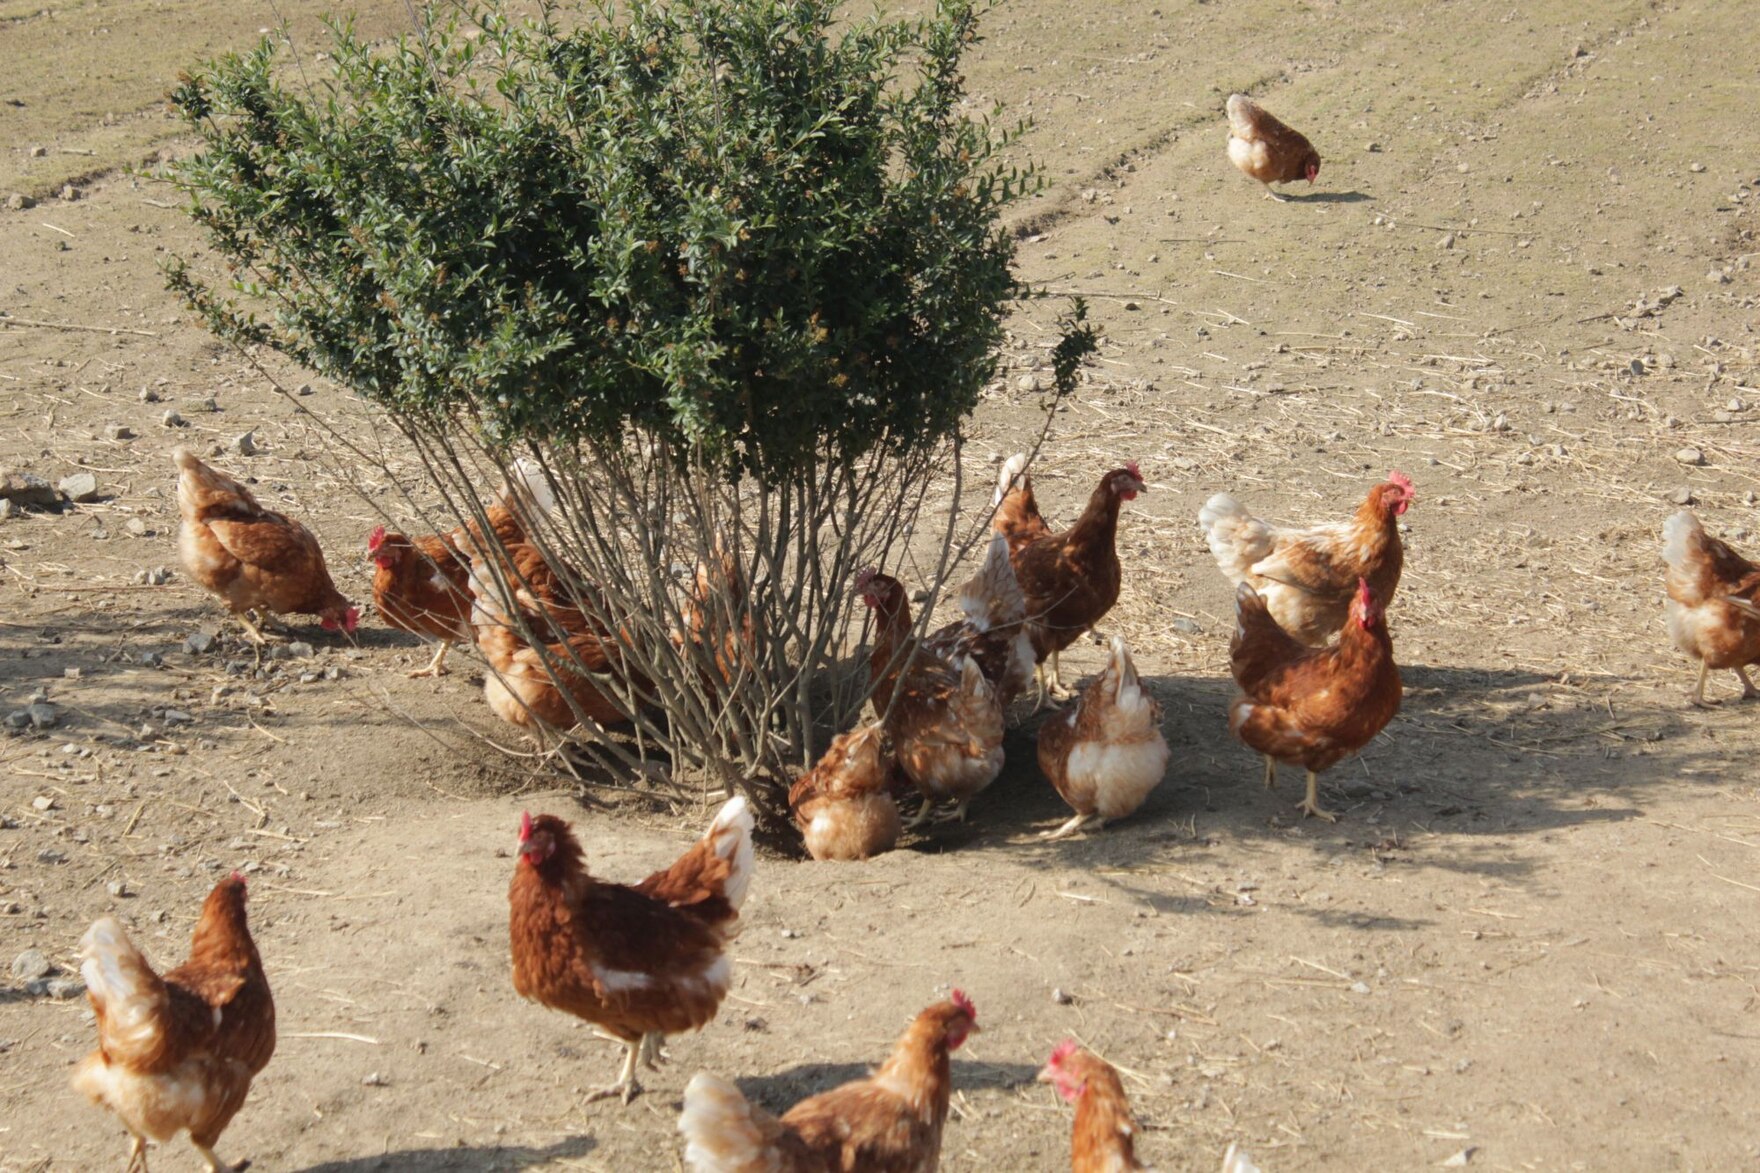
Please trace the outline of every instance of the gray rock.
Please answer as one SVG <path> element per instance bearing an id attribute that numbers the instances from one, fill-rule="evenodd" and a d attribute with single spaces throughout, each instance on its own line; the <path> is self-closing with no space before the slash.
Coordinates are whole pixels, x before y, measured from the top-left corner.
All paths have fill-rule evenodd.
<path id="1" fill-rule="evenodd" d="M 314 387 L 309 383 L 301 383 L 297 389 L 298 396 L 308 396 L 314 393 Z"/>
<path id="2" fill-rule="evenodd" d="M 1679 463 L 1690 466 L 1698 466 L 1706 464 L 1706 460 L 1702 451 L 1695 447 L 1684 447 L 1676 451 L 1673 458 Z"/>
<path id="3" fill-rule="evenodd" d="M 1182 616 L 1172 619 L 1172 627 L 1183 634 L 1192 635 L 1200 634 L 1202 630 L 1201 625 L 1194 620 Z"/>
<path id="4" fill-rule="evenodd" d="M 142 403 L 159 403 L 161 398 L 157 390 L 149 386 L 143 386 L 139 393 L 139 398 Z"/>
<path id="5" fill-rule="evenodd" d="M 46 977 L 55 971 L 55 965 L 41 950 L 30 948 L 18 955 L 12 963 L 11 972 L 14 977 L 24 982 Z"/>
<path id="6" fill-rule="evenodd" d="M 1680 506 L 1692 506 L 1696 500 L 1690 488 L 1681 487 L 1671 492 L 1666 499 L 1672 504 Z"/>
<path id="7" fill-rule="evenodd" d="M 85 982 L 78 976 L 61 976 L 49 978 L 45 984 L 47 996 L 60 1000 L 69 1000 L 83 996 L 87 989 Z"/>
<path id="8" fill-rule="evenodd" d="M 133 536 L 145 536 L 148 531 L 148 527 L 145 521 L 138 517 L 132 517 L 125 522 L 125 529 Z"/>
<path id="9" fill-rule="evenodd" d="M 239 455 L 248 456 L 256 454 L 258 450 L 254 438 L 254 431 L 248 431 L 232 439 L 228 447 L 231 452 Z"/>
<path id="10" fill-rule="evenodd" d="M 30 724 L 37 729 L 43 729 L 52 728 L 59 723 L 59 716 L 55 706 L 47 703 L 33 703 L 26 708 L 25 712 Z"/>
<path id="11" fill-rule="evenodd" d="M 167 709 L 164 713 L 162 719 L 165 726 L 169 727 L 178 725 L 193 724 L 195 718 L 186 712 L 175 709 Z"/>
<path id="12" fill-rule="evenodd" d="M 203 413 L 213 413 L 219 410 L 216 399 L 211 396 L 203 399 L 192 401 L 189 405 L 192 411 Z"/>
<path id="13" fill-rule="evenodd" d="M 4 719 L 4 724 L 7 729 L 15 731 L 21 731 L 29 727 L 30 721 L 28 713 L 24 710 L 17 710 L 7 715 Z"/>
<path id="14" fill-rule="evenodd" d="M 214 635 L 203 631 L 197 631 L 189 634 L 184 641 L 184 650 L 192 654 L 205 654 L 213 648 L 216 642 Z"/>
<path id="15" fill-rule="evenodd" d="M 163 665 L 163 654 L 159 651 L 154 650 L 141 653 L 138 660 L 143 666 L 157 668 Z"/>
<path id="16" fill-rule="evenodd" d="M 113 441 L 126 441 L 135 438 L 136 433 L 127 425 L 113 423 L 105 425 L 103 433 L 105 439 Z"/>
<path id="17" fill-rule="evenodd" d="M 167 409 L 161 419 L 162 426 L 169 428 L 178 428 L 187 426 L 187 422 L 175 409 Z"/>
<path id="18" fill-rule="evenodd" d="M 61 498 L 57 491 L 43 478 L 31 473 L 14 472 L 0 477 L 0 497 L 11 501 L 19 507 L 44 509 L 53 508 L 60 504 Z"/>
<path id="19" fill-rule="evenodd" d="M 11 499 L 0 497 L 0 520 L 6 520 L 17 516 L 23 511 Z"/>
<path id="20" fill-rule="evenodd" d="M 6 205 L 9 210 L 24 210 L 35 206 L 36 200 L 22 193 L 14 192 L 7 197 Z"/>
<path id="21" fill-rule="evenodd" d="M 88 472 L 80 472 L 64 477 L 59 483 L 59 489 L 70 500 L 77 503 L 88 503 L 96 500 L 98 496 L 98 483 L 95 474 Z"/>
<path id="22" fill-rule="evenodd" d="M 315 653 L 312 645 L 304 641 L 293 641 L 285 645 L 287 655 L 296 658 L 309 658 Z"/>

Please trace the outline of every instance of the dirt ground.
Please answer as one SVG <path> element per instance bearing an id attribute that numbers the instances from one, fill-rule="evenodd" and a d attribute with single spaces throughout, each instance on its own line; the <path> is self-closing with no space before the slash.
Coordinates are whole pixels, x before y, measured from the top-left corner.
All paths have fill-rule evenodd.
<path id="1" fill-rule="evenodd" d="M 1533 4 L 1238 0 L 1001 4 L 969 74 L 978 96 L 1036 120 L 1026 142 L 1053 184 L 1019 214 L 1023 275 L 1055 291 L 1088 294 L 1107 341 L 1036 468 L 1039 499 L 1056 521 L 1072 517 L 1101 471 L 1134 456 L 1151 484 L 1121 523 L 1124 597 L 1101 631 L 1125 633 L 1165 710 L 1175 765 L 1139 817 L 1070 843 L 1033 837 L 1067 813 L 1032 765 L 1031 723 L 1010 735 L 1006 775 L 973 806 L 974 821 L 859 867 L 762 860 L 736 953 L 736 987 L 715 1024 L 672 1043 L 673 1064 L 632 1107 L 579 1104 L 617 1058 L 575 1021 L 520 1001 L 509 986 L 504 893 L 521 808 L 574 817 L 599 875 L 633 879 L 670 860 L 708 815 L 607 812 L 511 777 L 479 738 L 514 739 L 484 709 L 473 665 L 437 682 L 406 679 L 426 649 L 372 622 L 354 647 L 309 629 L 314 652 L 263 681 L 229 673 L 235 644 L 194 655 L 185 637 L 219 628 L 220 608 L 178 574 L 156 586 L 136 576 L 176 561 L 170 448 L 255 432 L 261 454 L 221 459 L 318 532 L 345 591 L 365 600 L 367 507 L 341 490 L 305 408 L 342 427 L 369 427 L 361 406 L 325 383 L 290 402 L 178 312 L 156 265 L 196 243 L 170 189 L 133 165 L 179 147 L 160 98 L 179 64 L 254 37 L 270 6 L 0 2 L 9 69 L 0 82 L 0 187 L 41 201 L 0 218 L 0 470 L 96 474 L 98 502 L 0 522 L 0 718 L 45 690 L 60 724 L 0 740 L 0 961 L 35 947 L 68 969 L 86 924 L 114 910 L 157 961 L 180 961 L 202 896 L 223 868 L 252 871 L 252 925 L 277 995 L 282 1041 L 220 1149 L 270 1170 L 676 1169 L 678 1094 L 692 1070 L 711 1068 L 776 1109 L 876 1061 L 914 1011 L 957 983 L 975 999 L 984 1031 L 958 1054 L 945 1169 L 1055 1169 L 1067 1162 L 1070 1112 L 1031 1077 L 1057 1040 L 1074 1034 L 1120 1065 L 1144 1130 L 1140 1154 L 1163 1169 L 1210 1169 L 1236 1140 L 1266 1169 L 1730 1170 L 1760 1163 L 1749 1110 L 1758 1067 L 1760 788 L 1742 763 L 1759 744 L 1752 707 L 1686 708 L 1693 672 L 1661 627 L 1659 525 L 1689 496 L 1713 532 L 1760 549 L 1754 135 L 1760 26 L 1739 2 Z M 1330 774 L 1337 825 L 1302 822 L 1224 727 L 1231 596 L 1193 521 L 1204 497 L 1225 487 L 1276 519 L 1335 518 L 1394 466 L 1418 485 L 1393 632 L 1407 687 L 1403 712 L 1366 753 Z M 40 995 L 0 978 L 0 1171 L 100 1169 L 123 1161 L 122 1131 L 66 1086 L 94 1034 L 84 1001 Z M 1308 132 L 1326 159 L 1318 183 L 1276 203 L 1226 163 L 1221 100 L 1238 88 Z M 1033 427 L 1054 302 L 1025 307 L 973 449 L 1003 456 Z M 154 1158 L 161 1170 L 198 1167 L 182 1138 Z M 309 52 L 315 4 L 282 6 Z M 402 4 L 364 12 L 368 32 L 399 28 Z M 1064 662 L 1084 674 L 1102 658 L 1086 645 Z"/>

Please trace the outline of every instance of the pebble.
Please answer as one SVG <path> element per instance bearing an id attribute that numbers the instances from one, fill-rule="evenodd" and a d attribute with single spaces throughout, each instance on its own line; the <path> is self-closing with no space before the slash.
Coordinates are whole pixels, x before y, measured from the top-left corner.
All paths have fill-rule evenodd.
<path id="1" fill-rule="evenodd" d="M 314 393 L 314 389 L 311 383 L 301 383 L 297 389 L 298 396 L 308 396 Z"/>
<path id="2" fill-rule="evenodd" d="M 219 411 L 216 399 L 211 396 L 203 399 L 192 401 L 189 405 L 193 411 L 203 413 L 214 413 Z"/>
<path id="3" fill-rule="evenodd" d="M 1705 457 L 1702 451 L 1695 447 L 1684 447 L 1675 451 L 1673 457 L 1677 463 L 1690 466 L 1700 466 L 1706 463 Z"/>
<path id="4" fill-rule="evenodd" d="M 258 451 L 254 437 L 254 431 L 248 431 L 232 439 L 228 447 L 230 451 L 236 454 L 246 456 L 255 455 Z"/>
<path id="5" fill-rule="evenodd" d="M 1732 280 L 1727 271 L 1717 269 L 1713 269 L 1708 272 L 1707 279 L 1710 283 L 1720 285 L 1725 284 L 1729 284 Z"/>
<path id="6" fill-rule="evenodd" d="M 310 643 L 303 641 L 293 641 L 285 645 L 287 655 L 294 658 L 308 658 L 314 655 L 314 648 Z"/>
<path id="7" fill-rule="evenodd" d="M 377 1072 L 373 1072 L 364 1077 L 361 1081 L 363 1086 L 374 1087 L 386 1087 L 390 1086 L 390 1079 L 381 1073 Z"/>
<path id="8" fill-rule="evenodd" d="M 56 976 L 42 983 L 42 992 L 55 999 L 64 1000 L 77 998 L 85 994 L 87 989 L 85 982 L 79 976 Z"/>
<path id="9" fill-rule="evenodd" d="M 1689 171 L 1696 173 L 1702 173 L 1706 171 L 1706 166 L 1701 162 L 1695 161 L 1689 165 Z"/>
<path id="10" fill-rule="evenodd" d="M 112 423 L 104 426 L 103 431 L 104 438 L 113 441 L 126 441 L 135 438 L 136 434 L 128 425 Z"/>
<path id="11" fill-rule="evenodd" d="M 1356 981 L 1350 987 L 1350 992 L 1361 995 L 1367 995 L 1371 993 L 1371 988 L 1365 983 L 1361 981 Z"/>
<path id="12" fill-rule="evenodd" d="M 17 710 L 7 715 L 4 719 L 4 724 L 7 729 L 14 731 L 22 731 L 29 727 L 30 722 L 28 714 L 23 710 Z"/>
<path id="13" fill-rule="evenodd" d="M 1441 1167 L 1450 1168 L 1465 1168 L 1470 1162 L 1473 1155 L 1476 1151 L 1476 1147 L 1470 1146 L 1461 1150 L 1443 1162 Z"/>
<path id="14" fill-rule="evenodd" d="M 34 948 L 26 950 L 17 956 L 11 965 L 11 972 L 14 977 L 23 981 L 28 981 L 46 977 L 53 972 L 55 967 L 52 961 L 40 950 Z"/>
<path id="15" fill-rule="evenodd" d="M 148 386 L 143 386 L 139 393 L 139 398 L 142 403 L 156 403 L 160 401 L 160 396 L 155 388 Z"/>
<path id="16" fill-rule="evenodd" d="M 117 898 L 127 898 L 133 894 L 124 881 L 116 880 L 108 883 L 107 888 L 110 895 Z"/>
<path id="17" fill-rule="evenodd" d="M 183 645 L 185 651 L 194 654 L 205 654 L 213 648 L 215 643 L 215 638 L 212 634 L 202 631 L 197 631 L 189 634 L 186 638 Z"/>
<path id="18" fill-rule="evenodd" d="M 1437 248 L 1446 250 L 1454 248 L 1456 241 L 1456 237 L 1454 233 L 1446 233 L 1437 243 Z"/>
<path id="19" fill-rule="evenodd" d="M 1036 376 L 1032 374 L 1026 374 L 1019 377 L 1016 381 L 1016 390 L 1022 393 L 1032 393 L 1039 390 L 1039 382 Z"/>
<path id="20" fill-rule="evenodd" d="M 167 409 L 161 418 L 162 426 L 169 428 L 178 428 L 187 426 L 187 422 L 175 409 Z"/>
<path id="21" fill-rule="evenodd" d="M 133 517 L 128 519 L 125 525 L 125 529 L 131 534 L 135 536 L 145 536 L 148 531 L 147 523 L 142 519 L 138 517 Z"/>
<path id="22" fill-rule="evenodd" d="M 58 194 L 60 199 L 66 202 L 73 202 L 78 200 L 81 194 L 79 189 L 71 184 L 65 184 L 60 190 Z"/>
<path id="23" fill-rule="evenodd" d="M 188 713 L 175 709 L 166 709 L 162 718 L 163 722 L 167 727 L 186 724 L 193 724 L 194 718 Z"/>
<path id="24" fill-rule="evenodd" d="M 1053 989 L 1051 996 L 1055 1004 L 1062 1005 L 1069 1005 L 1073 1003 L 1074 999 L 1072 995 L 1059 987 Z"/>
<path id="25" fill-rule="evenodd" d="M 1696 499 L 1689 488 L 1681 487 L 1671 492 L 1667 498 L 1670 503 L 1679 506 L 1690 506 L 1696 503 Z"/>
<path id="26" fill-rule="evenodd" d="M 23 210 L 35 206 L 36 200 L 22 193 L 14 192 L 7 197 L 6 205 L 9 210 Z"/>
<path id="27" fill-rule="evenodd" d="M 1175 630 L 1187 635 L 1196 635 L 1202 633 L 1202 626 L 1194 620 L 1183 616 L 1173 618 L 1171 625 Z"/>
<path id="28" fill-rule="evenodd" d="M 0 520 L 10 519 L 19 515 L 22 511 L 11 499 L 0 497 Z"/>
<path id="29" fill-rule="evenodd" d="M 301 684 L 311 684 L 317 682 L 322 678 L 321 673 L 314 671 L 308 671 L 300 674 L 297 681 Z"/>
<path id="30" fill-rule="evenodd" d="M 54 728 L 59 722 L 59 716 L 54 705 L 40 702 L 31 704 L 24 710 L 28 720 L 32 727 L 39 729 Z"/>
<path id="31" fill-rule="evenodd" d="M 1378 153 L 1382 151 L 1382 145 L 1377 141 L 1371 140 L 1365 144 L 1365 151 L 1371 153 Z"/>

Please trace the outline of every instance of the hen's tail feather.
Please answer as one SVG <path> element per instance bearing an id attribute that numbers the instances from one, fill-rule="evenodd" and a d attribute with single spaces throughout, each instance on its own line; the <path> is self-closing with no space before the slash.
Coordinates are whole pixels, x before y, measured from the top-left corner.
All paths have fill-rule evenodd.
<path id="1" fill-rule="evenodd" d="M 723 805 L 705 836 L 715 854 L 730 861 L 730 872 L 723 886 L 724 895 L 735 910 L 739 910 L 750 884 L 755 860 L 752 838 L 755 822 L 747 799 L 741 794 L 730 799 Z"/>
<path id="2" fill-rule="evenodd" d="M 1272 546 L 1270 528 L 1266 523 L 1251 515 L 1239 501 L 1226 493 L 1219 493 L 1212 496 L 1200 510 L 1198 519 L 1211 552 L 1219 567 L 1230 580 L 1238 584 L 1248 580 L 1252 566 L 1270 554 Z"/>
<path id="3" fill-rule="evenodd" d="M 1006 459 L 999 472 L 997 486 L 993 495 L 992 506 L 999 506 L 1008 493 L 1013 488 L 1017 477 L 1024 477 L 1028 462 L 1027 454 L 1021 451 Z"/>
<path id="4" fill-rule="evenodd" d="M 678 1128 L 686 1140 L 685 1163 L 693 1173 L 759 1173 L 779 1167 L 766 1135 L 777 1127 L 768 1114 L 750 1104 L 734 1084 L 706 1071 L 700 1071 L 692 1077 L 685 1088 Z"/>
<path id="5" fill-rule="evenodd" d="M 1023 621 L 1026 615 L 1025 598 L 1011 560 L 1007 540 L 1000 532 L 992 535 L 983 563 L 974 577 L 962 586 L 957 603 L 971 625 L 981 632 L 999 629 Z"/>
<path id="6" fill-rule="evenodd" d="M 1260 1173 L 1260 1169 L 1245 1152 L 1234 1143 L 1230 1142 L 1223 1158 L 1222 1173 Z"/>
<path id="7" fill-rule="evenodd" d="M 1664 524 L 1662 556 L 1667 564 L 1678 569 L 1683 568 L 1691 554 L 1703 548 L 1704 540 L 1704 531 L 1695 514 L 1690 510 L 1682 510 L 1668 517 Z"/>
<path id="8" fill-rule="evenodd" d="M 143 1059 L 158 1049 L 170 998 L 165 984 L 127 935 L 121 923 L 108 915 L 95 921 L 80 941 L 82 957 L 81 974 L 99 1021 L 102 1046 L 113 1061 L 125 1064 Z"/>
<path id="9" fill-rule="evenodd" d="M 510 470 L 506 498 L 510 508 L 516 499 L 526 512 L 535 516 L 543 516 L 556 509 L 556 497 L 543 467 L 536 461 L 526 457 L 520 457 L 515 460 Z"/>
<path id="10" fill-rule="evenodd" d="M 1232 132 L 1238 137 L 1250 139 L 1256 131 L 1255 120 L 1260 111 L 1256 103 L 1243 94 L 1236 93 L 1227 98 L 1226 109 Z"/>

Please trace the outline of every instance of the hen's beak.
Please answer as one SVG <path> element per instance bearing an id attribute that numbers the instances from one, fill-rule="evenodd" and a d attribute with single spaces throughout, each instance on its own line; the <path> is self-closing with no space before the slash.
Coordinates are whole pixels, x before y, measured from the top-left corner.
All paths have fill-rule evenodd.
<path id="1" fill-rule="evenodd" d="M 535 839 L 526 839 L 520 843 L 517 853 L 521 857 L 537 853 L 538 849 L 537 843 Z"/>
<path id="2" fill-rule="evenodd" d="M 1035 1077 L 1035 1082 L 1048 1083 L 1053 1083 L 1055 1080 L 1055 1073 L 1051 1064 L 1049 1063 L 1042 1067 Z"/>

